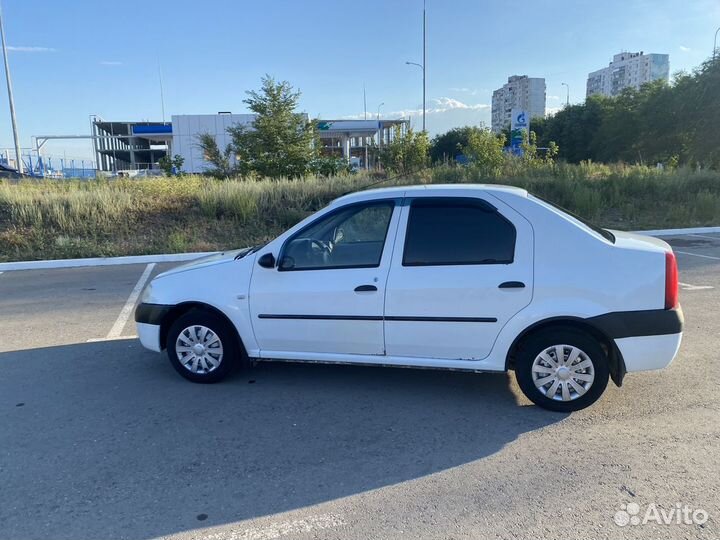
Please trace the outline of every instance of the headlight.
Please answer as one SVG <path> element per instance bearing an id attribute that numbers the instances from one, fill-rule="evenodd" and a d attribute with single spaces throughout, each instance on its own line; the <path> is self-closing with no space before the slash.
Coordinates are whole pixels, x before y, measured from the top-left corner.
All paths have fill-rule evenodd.
<path id="1" fill-rule="evenodd" d="M 145 288 L 142 293 L 140 299 L 140 303 L 149 303 L 150 299 L 152 295 L 152 282 L 150 282 Z"/>

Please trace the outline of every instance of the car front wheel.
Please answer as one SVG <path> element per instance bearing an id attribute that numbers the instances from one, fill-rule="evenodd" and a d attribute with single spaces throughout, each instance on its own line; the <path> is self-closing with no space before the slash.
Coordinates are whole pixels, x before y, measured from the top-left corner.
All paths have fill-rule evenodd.
<path id="1" fill-rule="evenodd" d="M 170 327 L 167 338 L 167 351 L 169 359 L 174 368 L 185 378 L 194 382 L 207 383 L 217 382 L 226 377 L 237 362 L 239 355 L 236 332 L 228 322 L 218 315 L 209 311 L 199 310 L 192 310 L 180 316 Z"/>
<path id="2" fill-rule="evenodd" d="M 520 346 L 515 363 L 516 378 L 523 393 L 536 404 L 546 409 L 563 412 L 572 412 L 588 407 L 602 395 L 608 383 L 609 373 L 607 355 L 597 340 L 588 334 L 574 329 L 544 331 L 530 337 Z"/>

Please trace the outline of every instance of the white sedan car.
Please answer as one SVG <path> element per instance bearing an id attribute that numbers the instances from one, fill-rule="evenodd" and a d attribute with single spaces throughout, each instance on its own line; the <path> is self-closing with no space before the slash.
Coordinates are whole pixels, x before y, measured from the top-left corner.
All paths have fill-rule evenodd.
<path id="1" fill-rule="evenodd" d="M 562 412 L 585 408 L 601 397 L 610 376 L 619 387 L 626 373 L 663 368 L 673 360 L 681 343 L 683 316 L 678 301 L 678 275 L 675 257 L 669 245 L 661 240 L 624 232 L 599 229 L 519 188 L 485 185 L 431 185 L 370 190 L 343 196 L 265 245 L 211 256 L 158 275 L 145 290 L 135 315 L 140 340 L 145 347 L 159 352 L 165 349 L 174 368 L 191 382 L 219 382 L 236 365 L 251 360 L 302 361 L 448 369 L 481 372 L 514 370 L 521 390 L 537 405 Z"/>

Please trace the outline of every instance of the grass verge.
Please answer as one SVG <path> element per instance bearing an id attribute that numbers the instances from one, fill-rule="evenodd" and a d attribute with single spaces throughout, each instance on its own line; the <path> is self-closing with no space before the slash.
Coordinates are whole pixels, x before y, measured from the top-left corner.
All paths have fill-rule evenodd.
<path id="1" fill-rule="evenodd" d="M 218 250 L 254 244 L 268 240 L 340 195 L 364 188 L 375 179 L 362 174 L 327 178 L 310 178 L 303 180 L 216 180 L 198 176 L 166 178 L 103 180 L 30 180 L 18 182 L 0 182 L 0 261 L 26 260 Z M 471 167 L 438 167 L 407 178 L 392 180 L 382 185 L 425 183 L 498 183 L 519 186 L 571 210 L 605 227 L 624 229 L 664 228 L 720 225 L 720 172 L 683 169 L 664 171 L 642 166 L 541 164 L 530 167 L 511 163 L 500 171 L 488 171 Z"/>

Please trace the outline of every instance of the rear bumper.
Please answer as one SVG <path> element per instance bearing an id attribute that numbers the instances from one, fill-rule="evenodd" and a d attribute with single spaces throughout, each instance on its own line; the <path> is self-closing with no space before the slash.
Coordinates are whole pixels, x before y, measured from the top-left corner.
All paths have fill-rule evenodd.
<path id="1" fill-rule="evenodd" d="M 623 358 L 627 372 L 631 372 L 661 369 L 667 367 L 676 356 L 682 340 L 682 333 L 634 337 L 616 339 L 615 342 Z"/>
<path id="2" fill-rule="evenodd" d="M 613 312 L 587 319 L 588 322 L 592 324 L 610 338 L 615 340 L 632 337 L 652 336 L 678 334 L 682 332 L 684 317 L 681 307 L 667 310 L 663 309 L 635 311 Z"/>
<path id="3" fill-rule="evenodd" d="M 675 309 L 667 310 L 651 310 L 620 312 L 610 313 L 588 319 L 593 325 L 614 341 L 624 364 L 624 371 L 630 372 L 660 369 L 669 365 L 677 354 L 682 338 L 682 330 L 685 319 L 682 310 L 679 306 Z"/>

